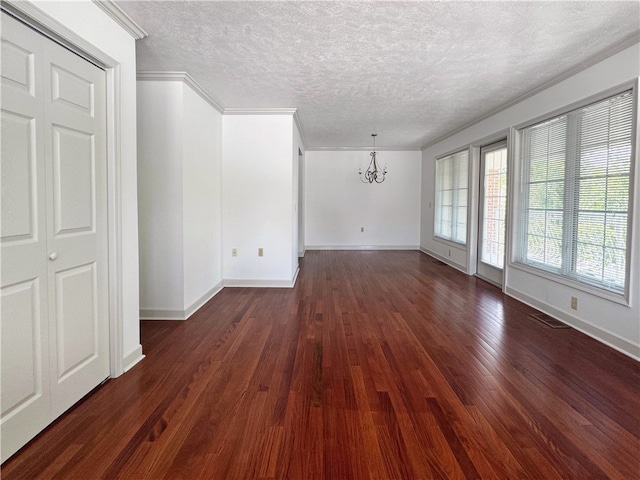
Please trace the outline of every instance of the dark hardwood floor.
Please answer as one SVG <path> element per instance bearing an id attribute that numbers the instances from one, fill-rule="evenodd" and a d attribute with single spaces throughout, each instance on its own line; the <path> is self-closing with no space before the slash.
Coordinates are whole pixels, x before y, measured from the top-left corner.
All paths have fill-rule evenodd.
<path id="1" fill-rule="evenodd" d="M 124 376 L 107 382 L 56 422 L 2 467 L 2 479 L 95 479 L 99 478 L 150 479 L 411 479 L 434 478 L 539 479 L 640 478 L 640 364 L 574 330 L 550 328 L 528 316 L 534 310 L 502 294 L 496 287 L 439 264 L 420 252 L 335 252 L 307 251 L 295 289 L 226 288 L 186 322 L 142 321 L 142 343 L 147 358 Z"/>

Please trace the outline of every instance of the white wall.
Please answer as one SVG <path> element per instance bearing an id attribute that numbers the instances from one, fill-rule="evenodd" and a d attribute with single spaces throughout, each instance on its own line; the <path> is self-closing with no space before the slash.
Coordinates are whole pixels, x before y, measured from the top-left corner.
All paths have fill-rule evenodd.
<path id="1" fill-rule="evenodd" d="M 369 166 L 370 151 L 306 151 L 305 156 L 305 241 L 307 249 L 330 248 L 419 248 L 421 155 L 420 151 L 380 151 L 377 156 L 381 166 L 387 165 L 388 173 L 384 182 L 380 184 L 365 184 L 361 182 L 358 173 L 359 166 L 364 171 Z"/>
<path id="2" fill-rule="evenodd" d="M 138 80 L 139 137 L 140 259 L 140 317 L 153 319 L 185 319 L 222 288 L 221 244 L 221 114 L 180 79 L 166 81 Z"/>
<path id="3" fill-rule="evenodd" d="M 456 248 L 433 239 L 434 159 L 442 154 L 471 144 L 508 128 L 533 119 L 630 81 L 636 81 L 640 75 L 640 45 L 635 45 L 563 81 L 424 150 L 423 155 L 422 187 L 421 248 L 459 266 L 462 270 L 473 271 L 473 265 L 469 265 L 471 256 L 464 248 Z M 636 147 L 635 195 L 632 237 L 631 276 L 631 302 L 629 306 L 618 304 L 587 292 L 563 285 L 515 268 L 507 266 L 505 292 L 554 316 L 636 358 L 640 358 L 640 241 L 640 171 L 637 167 L 638 151 Z M 579 308 L 577 312 L 570 309 L 570 296 L 578 297 Z M 451 248 L 453 254 L 449 257 L 448 253 Z"/>
<path id="4" fill-rule="evenodd" d="M 294 213 L 293 191 L 294 173 L 292 153 L 294 124 L 292 115 L 245 115 L 223 115 L 223 275 L 225 285 L 290 286 L 293 280 L 294 265 L 292 252 L 297 252 L 293 245 Z M 264 248 L 264 257 L 258 257 L 258 248 Z M 232 257 L 232 248 L 237 248 L 237 257 Z"/>
<path id="5" fill-rule="evenodd" d="M 138 248 L 136 140 L 136 67 L 134 38 L 126 32 L 98 7 L 91 1 L 73 2 L 46 2 L 30 2 L 46 14 L 72 31 L 77 35 L 117 61 L 119 65 L 118 98 L 120 130 L 117 143 L 120 155 L 121 222 L 122 246 L 121 272 L 122 314 L 122 350 L 125 370 L 143 358 L 139 331 Z"/>
<path id="6" fill-rule="evenodd" d="M 222 167 L 222 115 L 206 102 L 190 88 L 185 85 L 184 92 L 183 158 L 183 220 L 184 236 L 183 240 L 184 252 L 184 301 L 183 306 L 185 310 L 198 306 L 213 293 L 222 287 L 222 187 L 221 183 Z"/>
<path id="7" fill-rule="evenodd" d="M 167 310 L 178 311 L 184 309 L 183 216 L 183 92 L 184 86 L 182 82 L 148 81 L 138 81 L 138 173 L 140 256 L 140 307 L 145 317 L 150 310 Z"/>

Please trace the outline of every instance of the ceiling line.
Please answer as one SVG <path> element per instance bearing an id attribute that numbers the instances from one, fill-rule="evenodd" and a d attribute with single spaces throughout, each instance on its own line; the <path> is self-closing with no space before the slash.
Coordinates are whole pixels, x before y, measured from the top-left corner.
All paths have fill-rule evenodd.
<path id="1" fill-rule="evenodd" d="M 505 110 L 547 89 L 592 66 L 634 45 L 640 43 L 640 29 L 636 31 L 615 44 L 595 54 L 580 64 L 565 71 L 559 75 L 536 87 L 492 110 L 437 138 L 421 146 L 420 149 L 424 150 L 441 142 L 454 135 L 463 131 L 480 122 Z"/>
<path id="2" fill-rule="evenodd" d="M 188 72 L 180 71 L 138 71 L 135 78 L 139 81 L 181 81 L 188 85 L 198 94 L 221 114 L 225 112 L 224 107 L 197 82 Z"/>

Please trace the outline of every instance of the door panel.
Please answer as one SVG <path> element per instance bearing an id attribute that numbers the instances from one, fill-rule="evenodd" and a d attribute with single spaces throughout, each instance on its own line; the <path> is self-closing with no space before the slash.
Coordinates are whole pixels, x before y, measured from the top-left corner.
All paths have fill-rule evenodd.
<path id="1" fill-rule="evenodd" d="M 76 75 L 58 65 L 52 65 L 52 80 L 51 84 L 52 92 L 52 101 L 64 103 L 74 108 L 78 108 L 81 112 L 93 116 L 94 108 L 94 85 L 91 81 Z"/>
<path id="2" fill-rule="evenodd" d="M 51 396 L 52 411 L 54 419 L 109 376 L 108 338 L 108 306 L 106 188 L 106 116 L 105 75 L 103 71 L 70 52 L 48 41 L 43 47 L 47 66 L 44 70 L 45 100 L 44 118 L 46 171 L 49 188 L 47 193 L 48 246 L 50 254 L 55 252 L 56 258 L 49 261 L 49 310 L 50 314 Z"/>
<path id="3" fill-rule="evenodd" d="M 23 48 L 12 42 L 3 38 L 2 45 L 2 65 L 1 72 L 3 87 L 8 87 L 14 89 L 14 92 L 24 94 L 35 98 L 36 87 L 35 74 L 35 54 L 33 50 L 35 50 L 33 42 L 28 41 L 22 45 L 27 48 Z"/>
<path id="4" fill-rule="evenodd" d="M 1 173 L 2 177 L 2 190 L 1 215 L 2 241 L 6 246 L 10 243 L 29 241 L 37 241 L 36 234 L 37 202 L 36 194 L 37 186 L 35 185 L 37 165 L 34 145 L 35 135 L 35 119 L 3 110 L 1 114 L 2 156 L 3 160 Z"/>
<path id="5" fill-rule="evenodd" d="M 0 424 L 2 439 L 0 443 L 0 456 L 3 461 L 46 426 L 50 421 L 50 394 L 48 373 L 49 353 L 49 333 L 47 293 L 48 273 L 46 258 L 47 245 L 45 207 L 45 185 L 42 125 L 42 67 L 36 62 L 41 52 L 41 36 L 2 14 L 1 125 L 1 186 L 2 193 L 1 216 L 1 289 L 2 315 L 0 325 L 1 344 L 0 373 L 1 381 L 0 402 L 2 409 Z"/>
<path id="6" fill-rule="evenodd" d="M 89 362 L 95 360 L 99 354 L 98 323 L 98 315 L 96 301 L 96 272 L 95 263 L 57 272 L 56 277 L 55 290 L 57 310 L 56 314 L 58 343 L 57 347 L 58 357 L 57 362 L 58 378 L 61 382 Z M 65 301 L 71 297 L 74 301 Z"/>
<path id="7" fill-rule="evenodd" d="M 95 170 L 94 139 L 93 134 L 67 129 L 61 126 L 53 125 L 53 176 L 55 228 L 56 239 L 65 234 L 85 232 L 94 233 L 95 204 L 93 179 Z"/>
<path id="8" fill-rule="evenodd" d="M 1 393 L 2 411 L 0 426 L 2 438 L 0 457 L 4 461 L 48 424 L 109 376 L 108 278 L 106 166 L 106 119 L 105 72 L 11 18 L 2 14 L 2 247 Z"/>
<path id="9" fill-rule="evenodd" d="M 2 418 L 6 419 L 27 407 L 43 395 L 42 374 L 42 357 L 43 343 L 40 334 L 42 319 L 39 279 L 34 279 L 2 288 L 2 351 L 1 356 L 3 372 L 1 381 L 2 393 Z"/>
<path id="10" fill-rule="evenodd" d="M 505 249 L 507 186 L 507 149 L 506 140 L 480 148 L 480 176 L 481 180 L 479 206 L 478 256 L 477 275 L 495 284 L 502 286 Z"/>

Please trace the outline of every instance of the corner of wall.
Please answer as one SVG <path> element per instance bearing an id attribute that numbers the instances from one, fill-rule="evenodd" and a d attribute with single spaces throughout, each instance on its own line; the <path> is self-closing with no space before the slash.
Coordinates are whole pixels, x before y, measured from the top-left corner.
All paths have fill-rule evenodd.
<path id="1" fill-rule="evenodd" d="M 124 370 L 124 374 L 145 358 L 142 349 L 142 345 L 137 345 L 125 355 L 123 360 Z"/>

